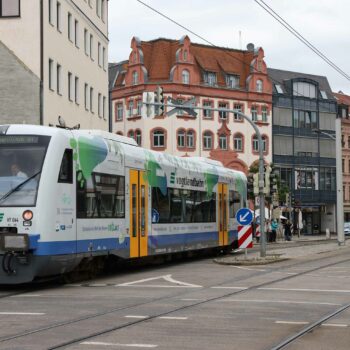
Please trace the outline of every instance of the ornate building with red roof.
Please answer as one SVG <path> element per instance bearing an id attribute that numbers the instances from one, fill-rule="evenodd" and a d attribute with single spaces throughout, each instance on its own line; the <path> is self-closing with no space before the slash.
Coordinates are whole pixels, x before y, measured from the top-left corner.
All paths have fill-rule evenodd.
<path id="1" fill-rule="evenodd" d="M 246 50 L 240 50 L 216 47 L 192 43 L 189 37 L 185 36 L 179 40 L 159 39 L 146 42 L 134 37 L 131 42 L 131 52 L 128 60 L 117 64 L 110 64 L 110 85 L 112 116 L 112 131 L 122 135 L 132 137 L 143 147 L 166 152 L 180 156 L 201 156 L 221 161 L 227 167 L 247 172 L 250 165 L 258 159 L 258 143 L 254 130 L 249 123 L 236 114 L 223 111 L 198 110 L 197 118 L 182 111 L 168 118 L 165 114 L 147 118 L 142 102 L 143 93 L 155 91 L 158 85 L 163 88 L 166 103 L 169 97 L 182 101 L 195 98 L 197 106 L 214 108 L 237 109 L 251 117 L 258 126 L 263 136 L 265 160 L 269 163 L 272 159 L 272 129 L 271 125 L 272 97 L 272 85 L 268 77 L 263 49 L 249 44 Z"/>

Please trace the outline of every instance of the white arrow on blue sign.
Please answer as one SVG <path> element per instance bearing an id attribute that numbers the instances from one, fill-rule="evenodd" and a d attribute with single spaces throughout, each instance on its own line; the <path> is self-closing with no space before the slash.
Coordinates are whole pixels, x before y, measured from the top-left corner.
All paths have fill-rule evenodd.
<path id="1" fill-rule="evenodd" d="M 248 208 L 242 208 L 238 210 L 236 214 L 236 218 L 237 222 L 241 225 L 250 225 L 253 219 L 253 215 L 252 211 Z"/>

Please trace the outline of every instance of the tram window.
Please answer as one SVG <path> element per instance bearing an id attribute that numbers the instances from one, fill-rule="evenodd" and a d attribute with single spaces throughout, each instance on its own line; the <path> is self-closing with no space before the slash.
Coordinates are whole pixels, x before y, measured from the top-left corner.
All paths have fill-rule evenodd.
<path id="1" fill-rule="evenodd" d="M 159 218 L 158 223 L 169 223 L 170 221 L 170 209 L 169 196 L 169 192 L 168 192 L 164 195 L 158 187 L 153 187 L 152 190 L 152 209 L 156 210 L 159 214 Z"/>
<path id="2" fill-rule="evenodd" d="M 73 182 L 73 154 L 72 149 L 66 149 L 63 156 L 59 173 L 58 180 L 59 183 L 67 183 L 72 184 Z"/>
<path id="3" fill-rule="evenodd" d="M 92 176 L 92 180 L 85 181 L 83 187 L 81 187 L 81 183 L 77 180 L 77 212 L 78 218 L 125 218 L 125 177 L 116 175 L 93 173 Z"/>
<path id="4" fill-rule="evenodd" d="M 230 218 L 235 218 L 236 212 L 240 209 L 241 205 L 241 195 L 236 191 L 230 190 L 229 193 L 229 204 Z"/>

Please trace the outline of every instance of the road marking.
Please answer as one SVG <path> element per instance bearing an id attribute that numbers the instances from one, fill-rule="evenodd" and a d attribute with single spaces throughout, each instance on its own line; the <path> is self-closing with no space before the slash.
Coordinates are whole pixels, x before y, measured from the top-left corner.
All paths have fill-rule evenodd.
<path id="1" fill-rule="evenodd" d="M 145 287 L 160 287 L 164 288 L 175 287 L 199 288 L 202 288 L 202 286 L 188 283 L 179 281 L 172 278 L 172 275 L 168 274 L 170 275 L 166 275 L 155 277 L 144 279 L 139 280 L 131 282 L 128 282 L 116 285 L 116 287 L 126 287 L 130 286 Z M 142 283 L 156 280 L 160 280 L 158 279 L 163 280 L 162 279 L 166 281 L 176 285 L 177 286 L 159 285 L 144 285 Z M 142 284 L 138 286 L 137 284 Z"/>
<path id="2" fill-rule="evenodd" d="M 27 298 L 34 297 L 40 297 L 43 295 L 39 294 L 24 294 L 22 295 L 14 295 L 10 297 L 12 298 L 16 298 L 29 297 Z"/>
<path id="3" fill-rule="evenodd" d="M 82 342 L 81 345 L 86 345 L 103 346 L 122 347 L 127 347 L 146 348 L 154 348 L 158 347 L 158 345 L 152 344 L 127 344 L 115 343 L 97 342 Z"/>
<path id="4" fill-rule="evenodd" d="M 99 284 L 97 283 L 95 284 L 88 284 L 88 287 L 105 287 L 108 285 L 106 284 L 102 284 L 104 283 Z"/>
<path id="5" fill-rule="evenodd" d="M 335 306 L 341 306 L 342 304 L 331 303 L 321 302 L 294 301 L 282 300 L 253 300 L 245 299 L 247 300 L 237 299 L 225 299 L 221 300 L 216 300 L 219 302 L 227 302 L 225 301 L 232 302 L 242 302 L 261 303 L 271 303 L 300 304 L 320 305 Z"/>
<path id="6" fill-rule="evenodd" d="M 160 319 L 175 320 L 186 320 L 189 318 L 187 317 L 176 317 L 166 316 L 162 316 L 158 318 Z"/>
<path id="7" fill-rule="evenodd" d="M 306 292 L 323 292 L 340 293 L 350 293 L 350 290 L 337 290 L 319 289 L 305 289 L 287 288 L 274 288 L 270 287 L 272 288 L 256 288 L 259 290 L 270 290 L 283 291 L 287 291 Z"/>
<path id="8" fill-rule="evenodd" d="M 182 299 L 179 300 L 183 301 L 203 301 L 207 299 L 203 299 L 189 298 L 186 298 Z"/>
<path id="9" fill-rule="evenodd" d="M 36 316 L 36 315 L 38 316 L 45 315 L 45 313 L 38 313 L 22 312 L 0 312 L 0 315 L 31 315 Z"/>
<path id="10" fill-rule="evenodd" d="M 215 289 L 229 289 L 244 290 L 248 289 L 248 287 L 230 286 L 214 286 L 210 288 Z"/>
<path id="11" fill-rule="evenodd" d="M 287 324 L 300 325 L 304 325 L 309 324 L 309 322 L 301 321 L 275 321 L 276 324 Z"/>
<path id="12" fill-rule="evenodd" d="M 127 315 L 123 317 L 127 318 L 131 318 L 144 319 L 148 318 L 150 316 L 138 315 Z"/>
<path id="13" fill-rule="evenodd" d="M 348 325 L 346 324 L 335 324 L 327 323 L 323 323 L 322 326 L 333 327 L 348 327 Z"/>
<path id="14" fill-rule="evenodd" d="M 249 268 L 238 266 L 236 266 L 232 265 L 233 268 L 241 269 L 243 270 L 256 271 L 260 271 L 264 272 L 262 271 L 268 271 L 264 269 L 257 269 Z"/>

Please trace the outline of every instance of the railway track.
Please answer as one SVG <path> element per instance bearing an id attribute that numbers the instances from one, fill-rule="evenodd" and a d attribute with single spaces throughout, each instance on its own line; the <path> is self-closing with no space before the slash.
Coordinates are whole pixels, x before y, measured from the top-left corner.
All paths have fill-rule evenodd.
<path id="1" fill-rule="evenodd" d="M 256 284 L 246 289 L 232 291 L 223 295 L 205 300 L 192 303 L 188 305 L 173 308 L 164 312 L 155 314 L 151 316 L 142 319 L 138 319 L 131 321 L 99 331 L 95 332 L 66 341 L 48 348 L 49 350 L 59 349 L 85 341 L 98 336 L 107 334 L 111 332 L 116 331 L 160 317 L 166 316 L 175 312 L 184 310 L 232 296 L 241 294 L 276 283 L 288 280 L 326 268 L 350 261 L 350 258 L 344 258 L 349 255 L 345 252 L 336 256 L 326 257 L 311 260 L 308 262 L 315 262 L 320 260 L 329 262 L 317 267 L 310 268 L 298 273 L 275 279 L 272 281 Z M 61 327 L 73 325 L 87 320 L 96 319 L 100 317 L 141 306 L 146 306 L 152 303 L 166 300 L 169 296 L 157 298 L 129 306 L 114 308 L 106 310 L 85 316 L 60 322 L 37 328 L 24 332 L 2 337 L 0 339 L 0 344 L 4 345 L 9 341 L 29 336 L 30 335 L 43 333 L 47 331 L 57 329 Z M 285 340 L 274 349 L 281 349 L 291 342 L 305 334 L 324 322 L 324 321 L 349 308 L 350 305 L 344 305 L 339 309 L 335 310 L 332 314 L 326 315 L 317 322 L 306 328 L 294 336 Z M 272 272 L 268 270 L 263 272 L 252 272 L 241 278 L 230 279 L 221 284 L 240 281 L 259 275 L 260 276 Z M 305 261 L 286 265 L 274 270 L 281 271 L 304 264 Z M 171 296 L 171 298 L 181 296 L 189 292 L 185 291 Z M 210 288 L 210 286 L 204 288 Z"/>

